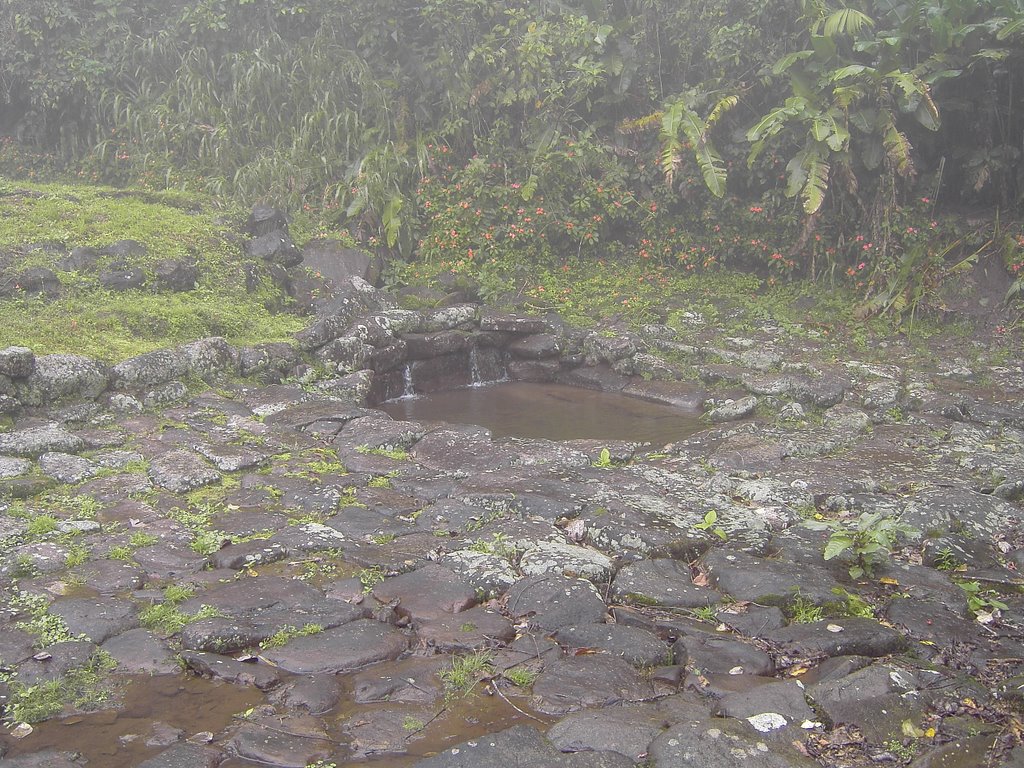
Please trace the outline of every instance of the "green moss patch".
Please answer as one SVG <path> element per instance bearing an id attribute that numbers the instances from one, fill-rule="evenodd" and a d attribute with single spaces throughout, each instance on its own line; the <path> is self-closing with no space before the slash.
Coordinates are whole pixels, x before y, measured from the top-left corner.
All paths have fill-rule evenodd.
<path id="1" fill-rule="evenodd" d="M 16 344 L 32 348 L 36 353 L 74 352 L 113 362 L 151 350 L 209 336 L 223 336 L 235 345 L 287 339 L 304 325 L 300 318 L 274 311 L 285 304 L 285 297 L 267 282 L 247 290 L 239 235 L 235 234 L 243 215 L 238 211 L 219 210 L 210 199 L 176 193 L 126 192 L 102 187 L 14 182 L 0 178 L 0 266 L 10 278 L 31 267 L 55 269 L 63 287 L 61 297 L 54 299 L 18 295 L 0 300 L 0 347 Z M 166 259 L 188 260 L 199 264 L 198 288 L 182 293 L 155 292 L 145 289 L 116 293 L 101 289 L 94 274 L 59 271 L 60 255 L 51 249 L 26 247 L 37 243 L 57 243 L 69 249 L 79 246 L 101 248 L 121 240 L 134 240 L 144 245 L 147 253 L 130 257 L 129 262 L 152 278 L 156 263 Z M 101 255 L 97 269 L 114 265 L 113 257 Z"/>

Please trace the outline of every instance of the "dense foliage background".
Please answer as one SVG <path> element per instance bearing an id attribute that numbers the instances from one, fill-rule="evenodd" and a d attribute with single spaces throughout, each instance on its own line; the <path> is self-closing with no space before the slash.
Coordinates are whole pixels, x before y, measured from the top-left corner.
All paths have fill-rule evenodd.
<path id="1" fill-rule="evenodd" d="M 520 259 L 623 256 L 689 268 L 721 263 L 765 271 L 861 276 L 882 268 L 893 283 L 903 269 L 915 274 L 944 255 L 927 230 L 941 230 L 938 207 L 980 207 L 1019 213 L 1024 187 L 1024 4 L 1019 0 L 856 0 L 845 6 L 819 0 L 747 2 L 734 0 L 292 0 L 0 0 L 0 132 L 49 153 L 85 179 L 203 189 L 225 198 L 331 209 L 359 238 L 448 266 L 514 254 Z M 1021 239 L 995 229 L 974 238 L 1003 248 L 1008 266 L 1020 270 Z"/>

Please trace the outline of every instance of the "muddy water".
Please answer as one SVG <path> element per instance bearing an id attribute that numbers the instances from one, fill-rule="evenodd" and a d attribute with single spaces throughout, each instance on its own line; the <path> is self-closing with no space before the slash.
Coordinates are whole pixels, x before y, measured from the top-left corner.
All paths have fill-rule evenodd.
<path id="1" fill-rule="evenodd" d="M 122 708 L 52 720 L 37 724 L 32 734 L 21 741 L 6 737 L 9 757 L 51 749 L 80 753 L 90 765 L 105 768 L 134 768 L 180 738 L 206 743 L 212 737 L 212 748 L 224 748 L 225 729 L 237 721 L 235 716 L 264 701 L 263 694 L 253 688 L 208 681 L 191 675 L 130 677 L 121 698 Z M 529 713 L 529 699 L 510 689 L 505 698 L 479 690 L 447 703 L 437 701 L 429 704 L 387 703 L 356 705 L 352 700 L 351 691 L 347 689 L 340 706 L 323 717 L 328 735 L 341 745 L 330 760 L 340 765 L 354 763 L 381 768 L 407 768 L 423 758 L 465 740 L 500 731 L 517 724 L 529 724 L 546 731 L 553 720 Z M 416 731 L 401 729 L 379 753 L 371 745 L 367 754 L 353 755 L 347 743 L 351 738 L 345 726 L 367 721 L 390 710 L 416 718 L 423 726 Z M 234 756 L 222 764 L 222 768 L 248 768 L 261 764 Z M 376 667 L 385 673 L 398 668 L 387 662 Z M 164 746 L 155 745 L 152 740 L 162 737 Z"/>
<path id="2" fill-rule="evenodd" d="M 680 440 L 700 430 L 699 413 L 622 395 L 595 391 L 561 385 L 516 382 L 445 391 L 428 395 L 389 401 L 378 406 L 396 419 L 442 420 L 453 423 L 480 425 L 490 429 L 494 437 L 520 437 L 565 440 L 581 438 L 646 442 L 661 445 Z"/>
<path id="3" fill-rule="evenodd" d="M 105 768 L 132 768 L 163 750 L 167 746 L 149 746 L 146 742 L 166 734 L 169 729 L 179 729 L 183 738 L 190 738 L 205 732 L 216 733 L 230 724 L 235 715 L 263 701 L 263 695 L 255 689 L 208 681 L 198 677 L 182 676 L 132 676 L 124 690 L 121 708 L 51 720 L 36 725 L 32 734 L 21 741 L 8 740 L 9 757 L 50 748 L 81 753 L 89 761 L 87 765 Z"/>

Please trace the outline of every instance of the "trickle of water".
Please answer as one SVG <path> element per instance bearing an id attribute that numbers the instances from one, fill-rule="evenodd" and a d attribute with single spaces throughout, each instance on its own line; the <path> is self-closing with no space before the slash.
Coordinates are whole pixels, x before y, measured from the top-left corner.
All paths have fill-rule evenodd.
<path id="1" fill-rule="evenodd" d="M 504 365 L 495 366 L 493 361 L 488 367 L 491 372 L 490 377 L 486 374 L 480 360 L 479 349 L 477 346 L 471 346 L 469 355 L 470 382 L 468 386 L 473 388 L 488 386 L 493 384 L 507 381 L 507 371 L 505 371 Z M 488 365 L 485 359 L 484 366 Z M 497 366 L 497 372 L 494 370 Z"/>
<path id="2" fill-rule="evenodd" d="M 479 386 L 483 383 L 480 371 L 478 355 L 478 348 L 474 345 L 470 347 L 469 357 L 470 373 L 471 381 L 470 386 Z"/>
<path id="3" fill-rule="evenodd" d="M 412 373 L 412 368 L 411 364 L 406 364 L 403 368 L 403 390 L 401 396 L 403 398 L 411 398 L 416 396 Z"/>

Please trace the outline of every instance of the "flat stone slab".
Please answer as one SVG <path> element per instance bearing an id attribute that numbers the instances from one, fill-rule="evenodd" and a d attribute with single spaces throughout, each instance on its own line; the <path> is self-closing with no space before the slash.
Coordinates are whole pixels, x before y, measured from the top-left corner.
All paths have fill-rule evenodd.
<path id="1" fill-rule="evenodd" d="M 396 662 L 385 662 L 356 673 L 353 677 L 352 689 L 354 700 L 357 704 L 367 704 L 381 702 L 397 702 L 411 704 L 433 703 L 442 697 L 442 686 L 438 673 L 449 665 L 442 656 L 420 657 L 413 656 Z"/>
<path id="2" fill-rule="evenodd" d="M 639 762 L 646 754 L 648 746 L 662 731 L 662 723 L 657 712 L 651 709 L 640 709 L 650 705 L 640 705 L 640 707 L 614 707 L 572 713 L 553 725 L 547 733 L 547 738 L 559 749 L 566 752 L 612 751 Z"/>
<path id="3" fill-rule="evenodd" d="M 328 712 L 338 705 L 342 697 L 343 689 L 341 682 L 336 676 L 330 676 L 319 675 L 314 676 L 294 678 L 285 685 L 275 691 L 274 700 L 279 702 L 285 706 L 314 715 L 319 715 Z"/>
<path id="4" fill-rule="evenodd" d="M 924 532 L 939 531 L 954 531 L 963 532 L 971 538 L 991 539 L 1001 532 L 1009 529 L 1020 516 L 1020 510 L 1012 504 L 988 494 L 984 494 L 961 488 L 942 488 L 927 491 L 910 500 L 907 504 L 901 517 L 902 522 Z"/>
<path id="5" fill-rule="evenodd" d="M 4 768 L 83 768 L 88 761 L 79 758 L 78 753 L 64 752 L 53 750 L 45 750 L 40 752 L 14 757 L 2 758 Z"/>
<path id="6" fill-rule="evenodd" d="M 550 715 L 558 715 L 594 707 L 603 707 L 626 702 L 636 702 L 651 699 L 654 695 L 654 688 L 650 682 L 642 678 L 629 662 L 616 656 L 600 654 L 576 656 L 560 659 L 548 665 L 535 681 L 533 687 L 533 706 L 536 711 Z"/>
<path id="7" fill-rule="evenodd" d="M 167 644 L 148 630 L 140 628 L 126 631 L 108 639 L 102 645 L 102 649 L 111 655 L 117 663 L 117 671 L 129 674 L 151 674 L 156 675 L 177 674 L 181 670 L 174 655 Z"/>
<path id="8" fill-rule="evenodd" d="M 447 615 L 456 614 L 473 606 L 476 602 L 475 590 L 471 585 L 443 566 L 431 564 L 385 580 L 373 587 L 373 596 L 383 604 L 398 600 L 396 610 L 400 616 L 406 616 L 415 624 L 437 620 Z"/>
<path id="9" fill-rule="evenodd" d="M 775 665 L 770 656 L 754 646 L 729 637 L 709 634 L 693 634 L 680 637 L 673 646 L 676 663 L 686 663 L 693 668 L 705 674 L 721 673 L 726 674 L 771 675 L 775 673 Z"/>
<path id="10" fill-rule="evenodd" d="M 221 761 L 223 756 L 221 752 L 195 744 L 185 743 L 173 745 L 156 756 L 139 764 L 138 768 L 215 768 Z"/>
<path id="11" fill-rule="evenodd" d="M 592 623 L 603 623 L 607 609 L 605 604 L 593 584 L 586 580 L 569 578 L 557 575 L 524 578 L 513 585 L 506 595 L 506 609 L 513 618 L 528 617 L 531 625 L 554 631 L 562 626 Z"/>
<path id="12" fill-rule="evenodd" d="M 529 726 L 516 726 L 504 731 L 472 739 L 415 763 L 415 768 L 526 768 L 634 768 L 634 761 L 615 752 L 562 753 L 549 742 L 535 729 Z"/>
<path id="13" fill-rule="evenodd" d="M 23 457 L 36 457 L 48 452 L 77 453 L 85 448 L 85 440 L 56 424 L 46 424 L 40 426 L 0 433 L 0 453 Z"/>
<path id="14" fill-rule="evenodd" d="M 506 558 L 491 554 L 469 550 L 457 550 L 446 554 L 440 559 L 442 564 L 486 596 L 495 597 L 505 593 L 519 578 Z"/>
<path id="15" fill-rule="evenodd" d="M 297 674 L 316 674 L 352 671 L 377 662 L 396 659 L 408 649 L 409 637 L 393 627 L 368 619 L 362 619 L 317 634 L 295 638 L 282 647 L 265 650 L 262 655 L 269 661 L 285 671 Z"/>
<path id="16" fill-rule="evenodd" d="M 855 725 L 869 740 L 881 743 L 891 738 L 902 738 L 902 722 L 908 719 L 919 724 L 923 721 L 924 710 L 931 696 L 923 690 L 917 672 L 882 663 L 860 669 L 838 679 L 825 680 L 810 686 L 807 691 L 818 709 L 833 723 Z M 942 679 L 940 673 L 921 670 L 925 685 L 939 683 Z"/>
<path id="17" fill-rule="evenodd" d="M 644 605 L 655 605 L 667 607 L 688 608 L 704 607 L 719 602 L 721 596 L 717 591 L 693 584 L 688 563 L 673 559 L 661 558 L 638 561 L 628 564 L 619 571 L 612 584 L 612 594 L 617 600 Z"/>
<path id="18" fill-rule="evenodd" d="M 221 475 L 193 452 L 182 450 L 173 450 L 156 457 L 151 461 L 148 474 L 154 484 L 175 493 L 183 493 L 221 481 Z"/>
<path id="19" fill-rule="evenodd" d="M 137 566 L 124 561 L 103 559 L 90 561 L 71 569 L 71 574 L 83 584 L 102 594 L 109 594 L 142 588 L 145 578 L 145 572 Z"/>
<path id="20" fill-rule="evenodd" d="M 196 451 L 209 461 L 219 470 L 225 472 L 236 472 L 261 466 L 267 462 L 269 457 L 262 452 L 239 446 L 219 444 L 198 446 Z"/>
<path id="21" fill-rule="evenodd" d="M 411 732 L 410 721 L 425 723 L 434 713 L 425 708 L 392 707 L 387 709 L 373 709 L 358 712 L 341 724 L 341 730 L 349 739 L 348 747 L 353 762 L 373 756 L 405 753 L 416 740 L 423 738 L 423 734 Z"/>
<path id="22" fill-rule="evenodd" d="M 257 612 L 280 608 L 306 613 L 314 611 L 324 599 L 323 593 L 317 588 L 298 580 L 271 576 L 257 578 L 243 578 L 210 588 L 181 604 L 182 610 L 193 612 L 205 604 L 215 608 L 224 615 L 249 618 Z"/>
<path id="23" fill-rule="evenodd" d="M 896 631 L 871 619 L 856 617 L 824 620 L 805 624 L 795 624 L 766 634 L 764 638 L 788 655 L 797 658 L 849 655 L 880 657 L 895 653 L 905 649 L 907 645 L 906 639 Z"/>
<path id="24" fill-rule="evenodd" d="M 614 565 L 611 558 L 596 550 L 563 542 L 551 541 L 542 541 L 527 549 L 520 558 L 520 569 L 525 576 L 538 576 L 544 574 L 558 574 L 572 578 L 583 578 L 596 583 L 606 583 L 610 580 Z"/>
<path id="25" fill-rule="evenodd" d="M 439 429 L 428 434 L 413 447 L 413 454 L 417 461 L 428 468 L 462 477 L 494 469 L 511 466 L 518 458 L 517 452 L 509 446 L 492 441 L 488 430 L 477 427 L 457 429 Z"/>
<path id="26" fill-rule="evenodd" d="M 560 644 L 567 647 L 570 651 L 582 649 L 598 649 L 610 655 L 623 658 L 634 666 L 651 667 L 671 664 L 673 655 L 670 646 L 653 633 L 637 627 L 614 624 L 585 624 L 576 626 L 563 626 L 552 635 Z"/>
<path id="27" fill-rule="evenodd" d="M 762 738 L 747 723 L 722 718 L 685 720 L 668 728 L 651 743 L 647 758 L 654 768 L 820 768 L 820 764 L 811 758 L 802 756 L 792 746 Z"/>
<path id="28" fill-rule="evenodd" d="M 334 749 L 321 721 L 307 715 L 289 715 L 281 716 L 276 714 L 253 715 L 251 721 L 242 725 L 229 741 L 229 749 L 240 757 L 261 764 L 275 766 L 279 768 L 305 768 L 327 758 Z"/>
<path id="29" fill-rule="evenodd" d="M 705 555 L 701 560 L 707 571 L 710 584 L 716 589 L 737 599 L 765 605 L 784 605 L 792 602 L 798 594 L 803 598 L 819 605 L 837 600 L 833 589 L 839 586 L 832 573 L 823 567 L 810 564 L 762 558 L 742 552 L 720 549 L 715 549 Z"/>
<path id="30" fill-rule="evenodd" d="M 779 680 L 741 692 L 728 694 L 719 699 L 714 708 L 714 713 L 719 716 L 747 720 L 756 731 L 766 733 L 793 725 L 800 726 L 802 722 L 815 720 L 815 714 L 806 701 L 803 687 L 793 680 Z"/>
<path id="31" fill-rule="evenodd" d="M 511 622 L 497 611 L 478 606 L 456 614 L 444 616 L 422 624 L 417 629 L 417 636 L 421 644 L 443 653 L 469 652 L 503 646 L 513 640 L 516 634 Z"/>
<path id="32" fill-rule="evenodd" d="M 32 462 L 26 459 L 7 456 L 0 456 L 0 479 L 5 479 L 19 477 L 27 474 L 31 471 L 33 466 Z"/>
<path id="33" fill-rule="evenodd" d="M 91 461 L 82 457 L 59 452 L 48 452 L 41 455 L 38 460 L 40 471 L 45 475 L 59 482 L 69 484 L 78 483 L 98 473 L 101 469 Z"/>
<path id="34" fill-rule="evenodd" d="M 82 634 L 96 643 L 101 643 L 114 636 L 138 626 L 138 607 L 133 603 L 117 599 L 65 598 L 54 601 L 49 607 L 49 612 L 62 618 L 73 634 Z"/>
<path id="35" fill-rule="evenodd" d="M 267 690 L 280 684 L 281 676 L 278 670 L 266 664 L 241 662 L 231 657 L 217 654 L 192 651 L 183 651 L 180 657 L 187 667 L 203 677 L 220 680 L 237 685 L 251 685 L 260 690 Z"/>

